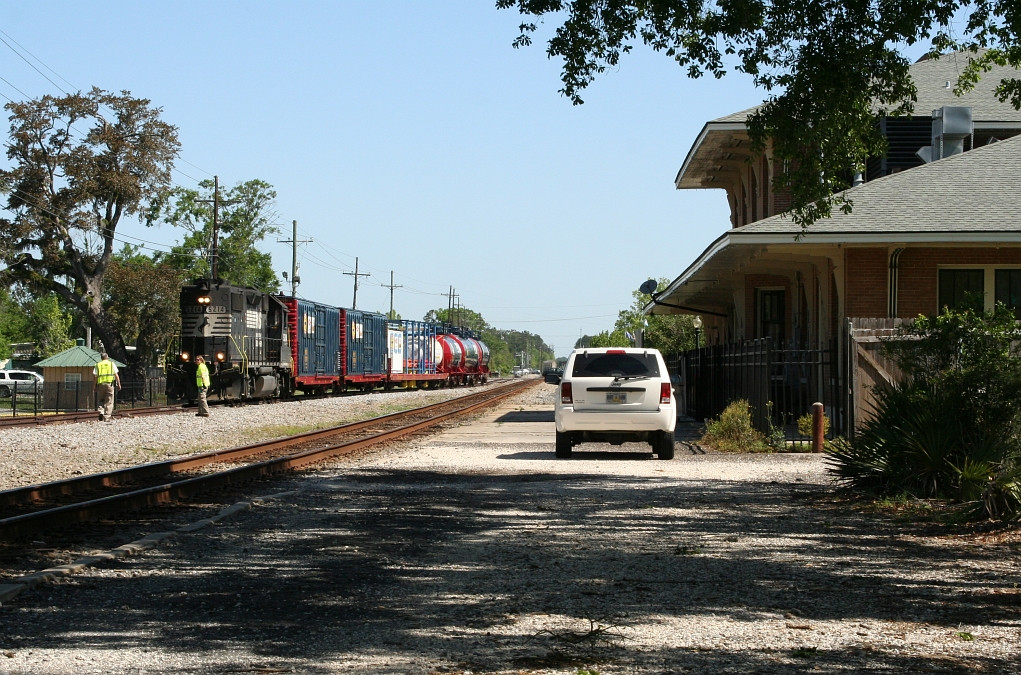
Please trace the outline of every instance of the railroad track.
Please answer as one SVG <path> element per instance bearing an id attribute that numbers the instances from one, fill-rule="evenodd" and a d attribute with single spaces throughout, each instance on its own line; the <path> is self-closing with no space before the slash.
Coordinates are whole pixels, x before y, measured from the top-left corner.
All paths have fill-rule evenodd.
<path id="1" fill-rule="evenodd" d="M 98 415 L 97 411 L 78 411 L 47 414 L 20 414 L 16 416 L 7 416 L 0 418 L 0 429 L 23 426 L 39 426 L 51 424 L 70 423 L 90 421 L 98 421 Z M 152 415 L 167 414 L 173 414 L 187 410 L 181 405 L 167 405 L 139 408 L 124 408 L 115 410 L 113 416 L 117 419 L 127 419 Z"/>
<path id="2" fill-rule="evenodd" d="M 98 421 L 98 414 L 95 410 L 88 411 L 36 413 L 27 411 L 16 415 L 5 415 L 0 418 L 0 429 L 24 426 L 38 426 L 54 424 Z M 127 419 L 152 415 L 172 414 L 180 412 L 194 412 L 197 407 L 193 404 L 186 405 L 181 403 L 158 406 L 115 409 L 113 415 L 115 419 Z M 342 393 L 307 395 L 307 398 L 336 397 L 357 397 L 365 394 L 361 391 L 348 391 Z M 233 400 L 221 400 L 215 398 L 209 401 L 210 406 L 224 406 L 245 405 L 241 401 Z M 281 402 L 281 399 L 258 399 L 254 404 L 261 405 Z M 289 401 L 298 399 L 285 399 Z"/>
<path id="3" fill-rule="evenodd" d="M 347 454 L 428 429 L 481 410 L 537 384 L 540 380 L 523 380 L 462 397 L 410 410 L 285 438 L 179 458 L 115 471 L 8 490 L 0 492 L 0 541 L 13 541 L 42 530 L 92 521 L 143 508 L 167 504 L 228 486 L 308 466 L 338 455 Z"/>

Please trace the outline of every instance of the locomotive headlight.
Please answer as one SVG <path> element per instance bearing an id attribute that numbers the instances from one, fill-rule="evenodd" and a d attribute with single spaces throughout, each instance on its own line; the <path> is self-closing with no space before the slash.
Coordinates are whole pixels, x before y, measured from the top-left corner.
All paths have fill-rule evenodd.
<path id="1" fill-rule="evenodd" d="M 180 357 L 182 361 L 186 362 L 190 360 L 190 354 L 187 352 L 181 352 Z"/>
<path id="2" fill-rule="evenodd" d="M 211 302 L 211 298 L 208 296 L 201 296 L 197 298 L 197 303 L 201 305 L 209 305 Z"/>
<path id="3" fill-rule="evenodd" d="M 216 356 L 217 361 L 223 362 L 226 358 L 226 354 L 222 351 L 217 351 Z"/>

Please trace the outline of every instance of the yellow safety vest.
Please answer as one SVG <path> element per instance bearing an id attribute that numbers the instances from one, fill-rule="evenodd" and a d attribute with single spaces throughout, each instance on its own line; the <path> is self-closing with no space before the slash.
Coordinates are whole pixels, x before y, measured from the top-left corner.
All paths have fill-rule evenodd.
<path id="1" fill-rule="evenodd" d="M 208 367 L 204 362 L 197 365 L 196 376 L 196 383 L 198 387 L 207 387 L 208 389 L 210 383 Z"/>
<path id="2" fill-rule="evenodd" d="M 97 376 L 96 380 L 98 384 L 108 384 L 114 382 L 116 378 L 114 370 L 115 366 L 111 360 L 104 360 L 96 363 L 96 368 Z"/>

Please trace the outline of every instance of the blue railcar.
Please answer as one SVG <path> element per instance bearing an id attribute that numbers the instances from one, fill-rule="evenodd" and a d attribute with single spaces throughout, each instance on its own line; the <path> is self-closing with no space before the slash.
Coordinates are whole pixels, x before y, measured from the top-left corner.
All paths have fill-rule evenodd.
<path id="1" fill-rule="evenodd" d="M 352 309 L 341 309 L 341 352 L 344 356 L 342 363 L 341 375 L 345 383 L 370 388 L 387 379 L 388 369 L 387 318 L 382 314 Z"/>
<path id="2" fill-rule="evenodd" d="M 196 394 L 194 356 L 204 353 L 211 373 L 210 394 L 223 400 L 273 397 L 288 398 L 298 392 L 311 393 L 339 392 L 351 388 L 363 390 L 471 385 L 488 381 L 489 348 L 468 333 L 425 321 L 389 320 L 384 314 L 341 308 L 289 296 L 267 294 L 255 289 L 235 286 L 223 281 L 199 279 L 182 288 L 180 306 L 182 316 L 181 329 L 176 345 L 169 345 L 166 365 L 168 396 L 175 400 L 195 400 Z"/>
<path id="3" fill-rule="evenodd" d="M 291 329 L 296 347 L 295 356 L 295 383 L 299 389 L 308 390 L 323 389 L 337 385 L 340 381 L 340 373 L 339 369 L 341 309 L 336 307 L 301 299 L 293 299 L 293 303 L 295 320 Z"/>

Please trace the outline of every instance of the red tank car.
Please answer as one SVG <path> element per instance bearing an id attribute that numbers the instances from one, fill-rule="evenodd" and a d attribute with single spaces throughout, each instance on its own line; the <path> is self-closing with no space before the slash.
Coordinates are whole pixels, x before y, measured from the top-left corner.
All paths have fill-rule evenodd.
<path id="1" fill-rule="evenodd" d="M 472 384 L 483 383 L 488 380 L 490 353 L 488 348 L 483 342 L 472 337 L 447 333 L 436 336 L 441 356 L 439 370 L 448 375 L 452 383 L 459 384 Z"/>

